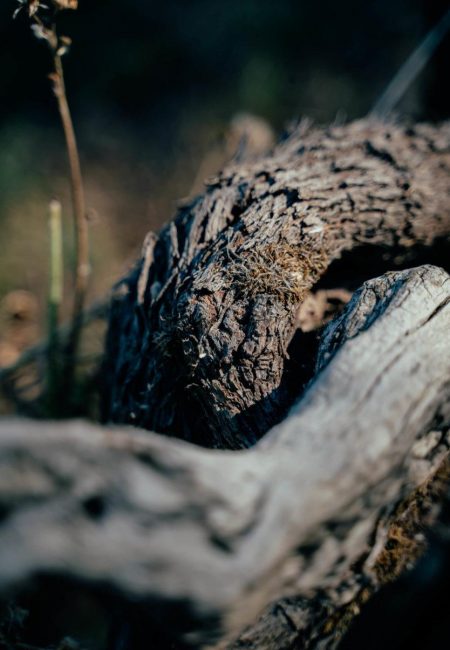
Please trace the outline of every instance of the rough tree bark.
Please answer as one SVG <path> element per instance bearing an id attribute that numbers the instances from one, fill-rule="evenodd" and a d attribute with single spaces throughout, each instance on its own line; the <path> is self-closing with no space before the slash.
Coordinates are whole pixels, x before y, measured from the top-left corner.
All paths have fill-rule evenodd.
<path id="1" fill-rule="evenodd" d="M 421 527 L 433 518 L 449 472 L 450 374 L 450 283 L 447 273 L 433 265 L 389 273 L 365 284 L 327 328 L 309 332 L 299 330 L 310 289 L 355 289 L 364 280 L 392 268 L 402 268 L 420 261 L 445 262 L 450 228 L 450 126 L 410 128 L 363 122 L 323 130 L 302 126 L 265 159 L 232 165 L 223 175 L 211 181 L 204 196 L 183 208 L 159 237 L 149 234 L 138 266 L 115 289 L 106 354 L 105 420 L 128 423 L 222 450 L 208 450 L 148 432 L 94 425 L 6 422 L 0 425 L 0 592 L 6 594 L 38 575 L 45 585 L 58 574 L 100 595 L 113 594 L 141 627 L 145 641 L 129 640 L 130 648 L 147 647 L 149 635 L 158 633 L 161 647 L 176 647 L 319 648 L 334 648 L 351 617 L 374 590 L 412 563 L 424 544 Z"/>
<path id="2" fill-rule="evenodd" d="M 209 446 L 235 449 L 249 446 L 283 417 L 298 392 L 300 374 L 306 384 L 312 373 L 310 339 L 293 338 L 298 310 L 308 290 L 328 271 L 324 282 L 343 282 L 336 260 L 345 259 L 344 269 L 351 274 L 345 280 L 352 288 L 381 271 L 417 261 L 421 252 L 449 234 L 450 126 L 433 127 L 424 125 L 409 129 L 364 121 L 324 130 L 301 127 L 264 159 L 233 165 L 209 183 L 205 195 L 179 211 L 178 216 L 158 236 L 148 235 L 141 261 L 131 275 L 118 285 L 107 353 L 110 384 L 105 403 L 105 419 L 125 422 Z M 287 363 L 288 350 L 295 359 Z"/>

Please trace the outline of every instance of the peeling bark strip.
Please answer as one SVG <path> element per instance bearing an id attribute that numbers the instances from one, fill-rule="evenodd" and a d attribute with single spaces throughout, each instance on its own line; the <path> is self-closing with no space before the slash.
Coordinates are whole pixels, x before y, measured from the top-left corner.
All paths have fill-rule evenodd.
<path id="1" fill-rule="evenodd" d="M 448 235 L 450 228 L 450 124 L 437 127 L 422 125 L 410 129 L 362 120 L 346 126 L 317 129 L 302 126 L 265 159 L 230 166 L 224 173 L 209 182 L 205 194 L 180 210 L 174 221 L 163 230 L 157 242 L 152 234 L 136 269 L 118 286 L 111 315 L 107 353 L 109 386 L 105 394 L 105 419 L 171 434 L 206 446 L 236 449 L 250 446 L 283 417 L 300 390 L 298 368 L 307 361 L 306 345 L 292 356 L 297 368 L 291 372 L 287 356 L 295 327 L 296 315 L 307 291 L 322 277 L 331 263 L 350 251 L 354 254 L 353 287 L 374 274 L 373 265 L 387 269 L 416 263 L 420 252 Z M 311 376 L 306 368 L 304 382 Z"/>
<path id="2" fill-rule="evenodd" d="M 19 420 L 0 421 L 0 595 L 7 596 L 13 587 L 28 585 L 38 575 L 45 589 L 46 580 L 62 577 L 106 598 L 115 593 L 125 612 L 127 603 L 148 628 L 144 643 L 128 646 L 146 649 L 155 629 L 164 631 L 177 648 L 220 642 L 223 649 L 272 602 L 260 624 L 247 631 L 236 647 L 283 650 L 301 639 L 304 647 L 332 648 L 337 637 L 325 623 L 332 607 L 347 605 L 369 581 L 373 588 L 382 582 L 383 538 L 411 506 L 411 500 L 400 510 L 394 506 L 443 463 L 450 443 L 443 427 L 450 422 L 450 278 L 443 270 L 430 266 L 389 274 L 365 284 L 353 297 L 341 316 L 330 324 L 320 340 L 318 376 L 303 398 L 291 410 L 288 417 L 251 450 L 236 452 L 207 450 L 158 435 L 129 428 L 106 429 L 83 422 L 54 423 Z M 314 646 L 319 634 L 329 641 Z"/>

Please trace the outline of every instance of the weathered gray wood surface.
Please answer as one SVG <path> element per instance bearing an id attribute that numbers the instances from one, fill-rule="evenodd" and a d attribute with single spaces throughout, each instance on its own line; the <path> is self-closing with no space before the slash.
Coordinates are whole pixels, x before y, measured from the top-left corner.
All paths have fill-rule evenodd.
<path id="1" fill-rule="evenodd" d="M 413 128 L 364 120 L 347 125 L 324 128 L 302 126 L 265 158 L 232 164 L 221 175 L 210 181 L 203 196 L 180 209 L 175 219 L 158 235 L 149 234 L 138 267 L 117 287 L 107 351 L 109 385 L 105 393 L 105 419 L 172 435 L 207 446 L 238 449 L 252 445 L 284 416 L 312 372 L 310 341 L 296 340 L 296 352 L 287 357 L 296 326 L 296 314 L 307 292 L 318 280 L 330 286 L 356 288 L 366 279 L 397 268 L 430 261 L 450 231 L 450 125 L 418 125 Z"/>
<path id="2" fill-rule="evenodd" d="M 440 268 L 425 266 L 410 271 L 389 273 L 362 286 L 341 316 L 328 327 L 321 340 L 316 378 L 302 399 L 290 409 L 288 417 L 251 450 L 236 452 L 203 449 L 155 434 L 126 428 L 104 428 L 83 422 L 56 423 L 7 420 L 0 423 L 0 594 L 7 595 L 14 586 L 27 583 L 36 575 L 61 575 L 80 581 L 87 590 L 109 589 L 123 602 L 142 607 L 149 625 L 165 626 L 175 608 L 184 611 L 178 626 L 172 620 L 169 630 L 178 641 L 200 647 L 218 642 L 225 647 L 271 603 L 298 596 L 296 616 L 279 616 L 273 608 L 267 615 L 272 625 L 253 637 L 249 631 L 243 647 L 282 648 L 302 636 L 308 623 L 308 602 L 320 588 L 336 605 L 352 596 L 360 575 L 371 576 L 374 533 L 381 516 L 427 476 L 444 455 L 449 441 L 437 433 L 418 466 L 414 450 L 418 440 L 437 425 L 441 429 L 450 419 L 450 277 Z"/>

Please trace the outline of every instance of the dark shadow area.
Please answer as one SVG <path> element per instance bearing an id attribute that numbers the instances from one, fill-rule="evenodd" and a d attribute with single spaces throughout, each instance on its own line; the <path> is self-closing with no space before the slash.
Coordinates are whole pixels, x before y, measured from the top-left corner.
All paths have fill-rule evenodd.
<path id="1" fill-rule="evenodd" d="M 42 576 L 36 578 L 34 585 L 22 591 L 18 590 L 14 599 L 7 602 L 0 602 L 0 650 L 37 650 L 54 648 L 64 650 L 168 650 L 191 650 L 196 647 L 195 638 L 189 643 L 179 642 L 180 637 L 191 632 L 196 615 L 191 612 L 187 603 L 179 601 L 130 603 L 125 604 L 122 598 L 107 586 L 98 588 L 94 591 L 86 589 L 84 585 L 69 579 Z M 208 619 L 205 615 L 203 631 L 218 629 L 217 621 Z"/>
<path id="2" fill-rule="evenodd" d="M 450 272 L 450 243 L 447 237 L 435 241 L 432 247 L 422 246 L 414 246 L 407 252 L 403 249 L 396 252 L 395 248 L 390 248 L 379 246 L 362 246 L 349 252 L 344 252 L 340 259 L 333 261 L 314 289 L 345 288 L 352 291 L 360 287 L 362 283 L 390 271 L 403 270 L 425 264 L 437 265 Z"/>
<path id="3" fill-rule="evenodd" d="M 450 606 L 450 596 L 449 592 L 450 578 L 450 502 L 447 498 L 437 529 L 430 537 L 429 548 L 414 569 L 377 593 L 363 609 L 361 615 L 356 618 L 346 636 L 339 646 L 339 650 L 380 650 L 409 650 L 414 647 L 432 650 L 443 650 L 450 647 L 450 619 L 448 614 Z"/>

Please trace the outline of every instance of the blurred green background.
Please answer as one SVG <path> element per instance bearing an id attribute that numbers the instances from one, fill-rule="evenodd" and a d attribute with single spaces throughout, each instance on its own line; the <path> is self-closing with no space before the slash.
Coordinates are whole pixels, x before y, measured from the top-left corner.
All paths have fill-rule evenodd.
<path id="1" fill-rule="evenodd" d="M 442 0 L 315 1 L 309 0 L 166 0 L 158 3 L 147 0 L 80 0 L 78 11 L 62 14 L 60 30 L 73 38 L 73 47 L 65 59 L 67 86 L 79 140 L 91 219 L 93 277 L 90 299 L 101 296 L 135 259 L 146 231 L 159 228 L 173 214 L 177 199 L 201 190 L 201 179 L 217 171 L 234 152 L 233 121 L 242 112 L 262 117 L 277 135 L 290 122 L 306 115 L 321 123 L 364 116 L 403 61 L 449 6 Z M 28 290 L 38 300 L 34 337 L 39 336 L 45 310 L 48 252 L 47 205 L 54 196 L 62 200 L 66 219 L 67 263 L 70 267 L 71 234 L 70 204 L 64 143 L 48 76 L 51 65 L 48 49 L 31 34 L 25 12 L 12 21 L 16 0 L 1 0 L 0 19 L 0 235 L 3 246 L 0 261 L 0 298 L 16 289 Z M 399 112 L 414 119 L 436 120 L 448 117 L 450 101 L 447 67 L 450 51 L 448 36 L 400 104 Z"/>

